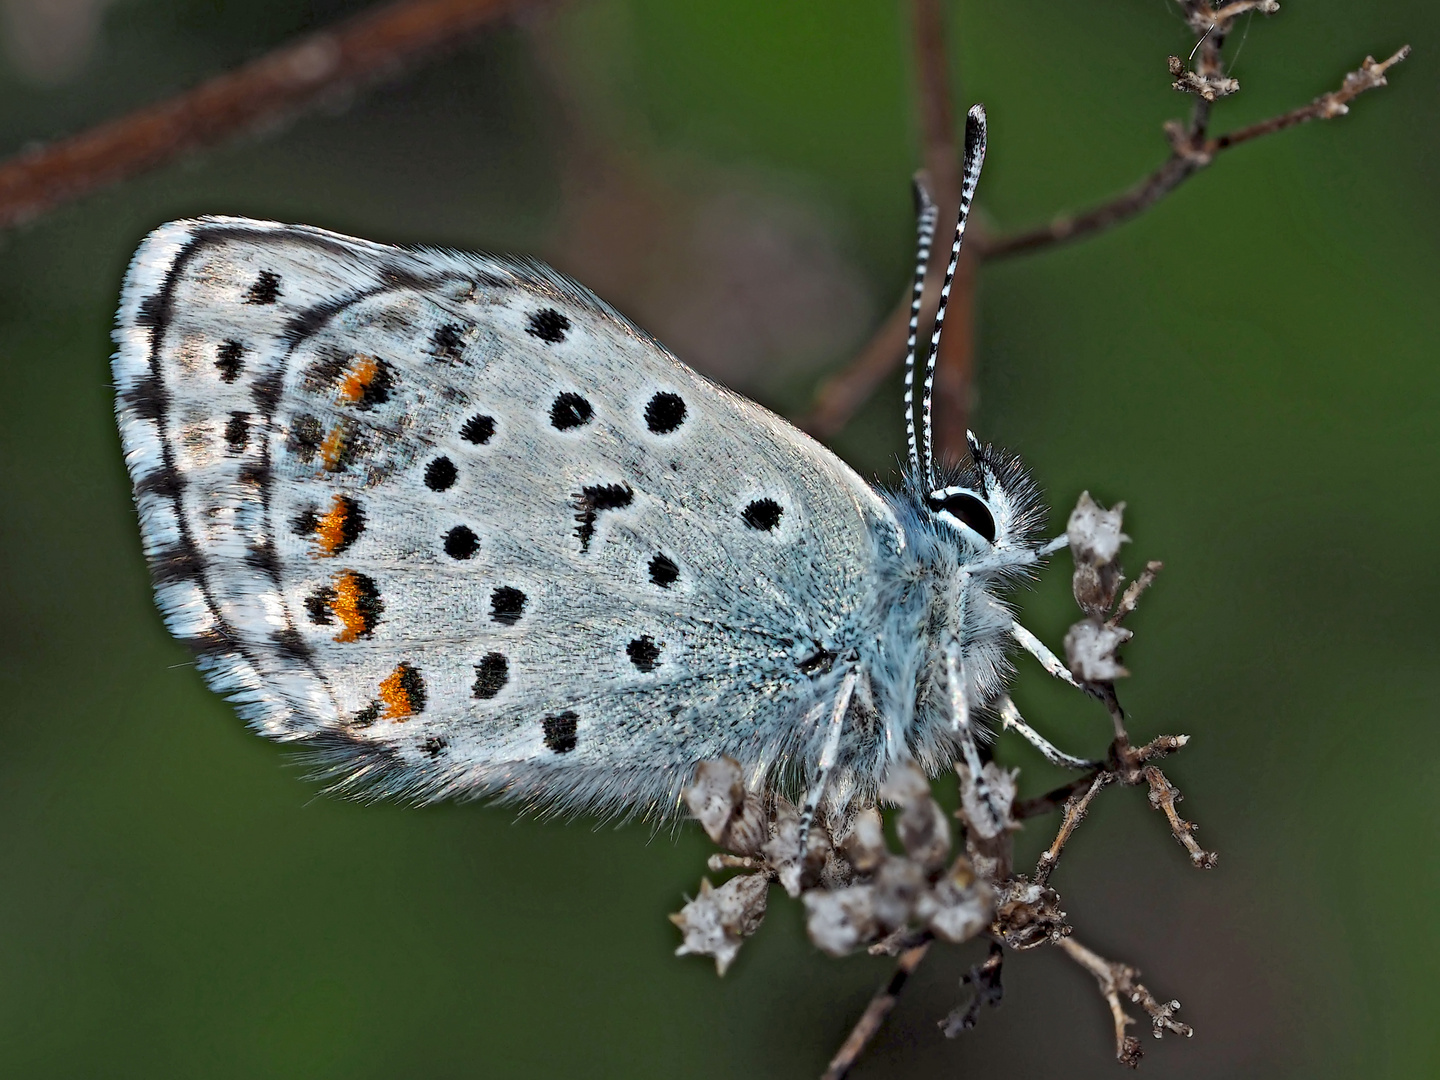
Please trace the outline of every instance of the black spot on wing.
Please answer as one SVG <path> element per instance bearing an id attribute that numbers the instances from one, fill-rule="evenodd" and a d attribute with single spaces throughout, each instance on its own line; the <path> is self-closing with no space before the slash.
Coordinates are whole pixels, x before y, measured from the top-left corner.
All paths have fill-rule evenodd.
<path id="1" fill-rule="evenodd" d="M 219 372 L 222 382 L 229 384 L 234 382 L 244 367 L 243 360 L 244 347 L 241 342 L 231 339 L 221 343 L 217 350 L 217 356 L 214 364 Z"/>
<path id="2" fill-rule="evenodd" d="M 589 402 L 579 394 L 571 392 L 565 392 L 558 395 L 553 401 L 550 414 L 551 423 L 554 428 L 562 431 L 581 426 L 589 422 L 593 414 L 593 409 Z"/>
<path id="3" fill-rule="evenodd" d="M 576 748 L 578 741 L 577 730 L 578 714 L 568 710 L 559 714 L 545 717 L 542 722 L 542 728 L 545 746 L 553 752 L 559 754 L 571 752 Z"/>
<path id="4" fill-rule="evenodd" d="M 225 428 L 224 435 L 227 446 L 227 451 L 231 453 L 239 453 L 243 451 L 248 443 L 250 413 L 241 411 L 232 411 Z"/>
<path id="5" fill-rule="evenodd" d="M 270 270 L 262 270 L 256 280 L 250 287 L 244 297 L 242 303 L 252 305 L 270 305 L 275 303 L 281 294 L 281 279 L 279 275 Z"/>
<path id="6" fill-rule="evenodd" d="M 485 415 L 476 415 L 469 418 L 461 428 L 460 433 L 465 440 L 476 445 L 484 445 L 493 437 L 495 430 L 495 423 L 492 417 Z"/>
<path id="7" fill-rule="evenodd" d="M 632 663 L 639 671 L 647 673 L 655 669 L 660 653 L 660 649 L 651 637 L 645 635 L 631 641 L 627 644 L 626 651 Z"/>
<path id="8" fill-rule="evenodd" d="M 321 586 L 312 591 L 304 600 L 304 605 L 310 621 L 317 625 L 329 625 L 333 623 L 332 606 L 337 598 L 336 590 L 329 586 Z"/>
<path id="9" fill-rule="evenodd" d="M 648 403 L 645 412 L 646 425 L 653 434 L 668 434 L 677 430 L 686 418 L 687 410 L 685 402 L 679 395 L 668 392 L 655 393 Z"/>
<path id="10" fill-rule="evenodd" d="M 456 481 L 458 474 L 457 468 L 449 457 L 442 455 L 431 460 L 426 467 L 423 480 L 426 486 L 432 491 L 441 492 L 449 489 Z"/>
<path id="11" fill-rule="evenodd" d="M 532 313 L 529 317 L 526 332 L 548 344 L 557 344 L 564 341 L 571 326 L 570 320 L 563 314 L 552 308 L 544 308 Z"/>
<path id="12" fill-rule="evenodd" d="M 479 664 L 475 665 L 476 676 L 472 688 L 473 696 L 477 699 L 490 699 L 495 697 L 506 684 L 508 680 L 508 659 L 500 652 L 490 652 L 484 656 Z"/>
<path id="13" fill-rule="evenodd" d="M 374 724 L 381 714 L 382 705 L 377 699 L 358 712 L 351 718 L 351 725 L 359 727 L 367 727 Z"/>
<path id="14" fill-rule="evenodd" d="M 653 583 L 662 588 L 667 588 L 677 580 L 679 575 L 679 569 L 675 562 L 662 553 L 654 556 L 649 565 L 649 574 Z"/>
<path id="15" fill-rule="evenodd" d="M 761 531 L 772 531 L 779 525 L 784 509 L 772 499 L 763 498 L 750 502 L 742 512 L 741 518 L 748 527 Z"/>
<path id="16" fill-rule="evenodd" d="M 438 359 L 449 361 L 459 361 L 462 357 L 464 342 L 463 333 L 466 328 L 459 324 L 448 323 L 436 328 L 431 337 L 431 352 Z"/>
<path id="17" fill-rule="evenodd" d="M 621 483 L 585 486 L 579 494 L 572 496 L 576 511 L 575 519 L 577 523 L 576 534 L 579 539 L 581 552 L 587 552 L 594 534 L 599 512 L 619 509 L 630 505 L 633 500 L 633 491 L 628 485 Z"/>
<path id="18" fill-rule="evenodd" d="M 421 744 L 421 750 L 433 759 L 438 757 L 448 746 L 448 740 L 439 736 L 428 736 Z"/>
<path id="19" fill-rule="evenodd" d="M 458 560 L 469 560 L 479 549 L 479 541 L 474 531 L 464 525 L 458 525 L 449 530 L 445 536 L 444 545 L 445 552 L 450 558 Z"/>
<path id="20" fill-rule="evenodd" d="M 502 586 L 492 591 L 491 604 L 491 616 L 494 621 L 503 625 L 512 626 L 516 624 L 523 614 L 527 599 L 521 590 L 508 586 Z"/>

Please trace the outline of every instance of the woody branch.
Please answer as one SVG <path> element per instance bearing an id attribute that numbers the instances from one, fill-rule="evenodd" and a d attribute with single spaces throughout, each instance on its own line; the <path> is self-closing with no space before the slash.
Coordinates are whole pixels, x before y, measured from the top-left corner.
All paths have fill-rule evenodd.
<path id="1" fill-rule="evenodd" d="M 976 228 L 968 245 L 970 276 L 957 278 L 955 290 L 963 302 L 951 319 L 947 333 L 961 338 L 967 351 L 973 349 L 973 314 L 970 310 L 976 264 L 1037 251 L 1100 233 L 1133 218 L 1165 198 L 1228 149 L 1313 120 L 1328 120 L 1347 114 L 1350 102 L 1364 92 L 1387 85 L 1387 72 L 1411 54 L 1408 44 L 1380 62 L 1367 55 L 1360 67 L 1344 76 L 1340 87 L 1286 113 L 1219 135 L 1210 134 L 1213 103 L 1240 90 L 1238 81 L 1226 75 L 1223 47 L 1237 17 L 1253 13 L 1274 14 L 1280 9 L 1277 0 L 1238 0 L 1213 6 L 1210 0 L 1175 0 L 1195 37 L 1192 68 L 1175 55 L 1166 58 L 1173 89 L 1195 97 L 1187 120 L 1167 122 L 1164 129 L 1171 153 L 1154 171 L 1125 192 L 1086 210 L 1057 216 L 1044 226 L 1012 233 L 990 234 Z M 812 434 L 825 439 L 839 432 L 903 358 L 908 296 L 902 298 L 856 357 L 817 388 L 814 407 L 799 423 Z M 937 111 L 931 97 L 949 101 L 948 90 L 937 90 L 935 81 L 922 74 L 944 58 L 943 44 L 931 39 L 915 55 L 922 117 Z M 927 164 L 940 147 L 925 126 Z M 964 409 L 950 404 L 939 412 L 950 412 L 965 421 Z M 966 351 L 965 377 L 973 377 L 973 360 Z M 928 24 L 936 31 L 943 29 L 938 20 Z"/>
<path id="2" fill-rule="evenodd" d="M 399 0 L 284 45 L 248 63 L 168 99 L 144 107 L 73 136 L 23 152 L 0 163 L 0 228 L 12 227 L 79 198 L 168 163 L 189 152 L 214 146 L 245 133 L 272 129 L 283 121 L 336 97 L 392 77 L 403 70 L 449 52 L 475 34 L 525 5 L 523 0 Z"/>

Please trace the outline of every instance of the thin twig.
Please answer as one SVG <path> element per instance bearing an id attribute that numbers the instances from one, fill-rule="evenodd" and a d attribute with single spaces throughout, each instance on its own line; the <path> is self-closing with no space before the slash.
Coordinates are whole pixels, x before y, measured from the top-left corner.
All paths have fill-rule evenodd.
<path id="1" fill-rule="evenodd" d="M 1213 869 L 1218 861 L 1218 855 L 1202 848 L 1196 841 L 1193 835 L 1198 826 L 1180 817 L 1174 806 L 1182 797 L 1177 788 L 1169 781 L 1158 767 L 1151 765 L 1142 770 L 1150 789 L 1149 799 L 1152 806 L 1165 814 L 1175 837 L 1186 850 L 1193 865 L 1200 869 Z"/>
<path id="2" fill-rule="evenodd" d="M 1123 1010 L 1122 999 L 1140 1006 L 1150 1018 L 1154 1037 L 1160 1038 L 1166 1030 L 1188 1038 L 1193 1036 L 1193 1030 L 1189 1025 L 1173 1020 L 1173 1014 L 1181 1007 L 1178 1001 L 1160 1002 L 1138 980 L 1140 971 L 1125 964 L 1106 960 L 1071 937 L 1065 937 L 1056 942 L 1074 961 L 1093 975 L 1111 1011 L 1114 1024 L 1117 1061 L 1132 1068 L 1137 1067 L 1142 1054 L 1140 1042 L 1124 1030 L 1135 1021 Z"/>
<path id="3" fill-rule="evenodd" d="M 1095 773 L 1088 773 L 1045 794 L 1016 802 L 1012 815 L 1018 822 L 1042 815 L 1061 808 L 1069 798 L 1090 785 L 1094 778 Z"/>
<path id="4" fill-rule="evenodd" d="M 1143 572 L 1127 587 L 1112 615 L 1106 621 L 1106 625 L 1113 627 L 1119 626 L 1127 616 L 1134 611 L 1140 597 L 1154 582 L 1164 564 L 1159 561 L 1150 561 Z"/>
<path id="5" fill-rule="evenodd" d="M 402 68 L 450 50 L 521 5 L 522 0 L 401 0 L 291 42 L 179 95 L 135 111 L 74 136 L 20 154 L 0 163 L 0 228 L 13 226 L 99 189 L 173 161 L 184 154 L 281 121 L 336 96 L 395 75 Z"/>
<path id="6" fill-rule="evenodd" d="M 1348 113 L 1348 103 L 1361 93 L 1387 85 L 1385 71 L 1411 54 L 1408 44 L 1382 62 L 1367 56 L 1360 68 L 1347 74 L 1339 90 L 1324 94 L 1305 106 L 1223 135 L 1197 139 L 1187 130 L 1173 123 L 1166 128 L 1172 142 L 1172 155 L 1155 172 L 1120 196 L 1082 213 L 1057 217 L 1049 225 L 1011 235 L 990 235 L 979 242 L 981 258 L 988 260 L 1036 251 L 1101 231 L 1139 214 L 1167 195 L 1200 170 L 1209 166 L 1220 152 L 1245 142 L 1313 120 L 1334 118 Z"/>
<path id="7" fill-rule="evenodd" d="M 1046 886 L 1064 847 L 1079 824 L 1084 820 L 1091 802 L 1101 789 L 1115 778 L 1115 774 L 1108 771 L 1099 771 L 1092 777 L 1083 792 L 1077 791 L 1065 800 L 1063 809 L 1064 814 L 1060 828 L 1048 849 L 1039 856 L 1034 882 L 1042 888 Z"/>
<path id="8" fill-rule="evenodd" d="M 901 954 L 889 979 L 878 989 L 860 1018 L 822 1075 L 822 1080 L 840 1080 L 848 1075 L 866 1046 L 878 1031 L 893 1010 L 905 985 L 930 948 L 931 942 L 926 941 L 907 950 Z"/>

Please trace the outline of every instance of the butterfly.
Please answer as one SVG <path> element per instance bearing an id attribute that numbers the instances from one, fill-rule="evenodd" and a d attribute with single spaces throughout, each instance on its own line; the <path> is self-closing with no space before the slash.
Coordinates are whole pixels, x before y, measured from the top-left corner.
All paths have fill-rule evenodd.
<path id="1" fill-rule="evenodd" d="M 547 811 L 672 816 L 697 762 L 725 755 L 741 762 L 751 785 L 804 786 L 806 821 L 871 798 L 889 762 L 912 759 L 932 774 L 962 757 L 980 774 L 977 743 L 995 722 L 1018 729 L 1061 765 L 1085 766 L 1028 728 L 1005 691 L 1017 645 L 1072 684 L 1066 665 L 1015 620 L 1004 593 L 1065 540 L 1041 543 L 1038 492 L 1017 460 L 970 437 L 968 463 L 952 468 L 936 462 L 930 423 L 936 346 L 986 143 L 984 111 L 969 114 L 962 206 L 924 370 L 919 439 L 913 407 L 918 316 L 937 209 L 922 189 L 905 387 L 909 466 L 899 490 L 879 490 L 786 421 L 699 375 L 586 289 L 535 262 L 376 244 L 309 227 L 219 216 L 169 223 L 146 237 L 126 275 L 114 336 L 118 422 L 157 602 L 170 630 L 193 648 L 202 675 L 259 734 L 314 750 L 341 791 L 418 800 L 489 796 Z"/>

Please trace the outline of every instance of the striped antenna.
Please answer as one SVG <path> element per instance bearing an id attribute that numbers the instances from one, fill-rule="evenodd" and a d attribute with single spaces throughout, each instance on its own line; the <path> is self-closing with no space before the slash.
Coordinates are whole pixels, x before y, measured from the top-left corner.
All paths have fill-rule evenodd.
<path id="1" fill-rule="evenodd" d="M 914 192 L 918 216 L 916 265 L 908 331 L 904 378 L 904 408 L 910 468 L 918 478 L 921 465 L 918 449 L 913 400 L 913 389 L 917 352 L 917 332 L 925 279 L 933 240 L 938 209 L 928 192 L 921 177 L 918 173 L 914 181 Z"/>
<path id="2" fill-rule="evenodd" d="M 970 210 L 986 150 L 986 116 L 983 105 L 977 103 L 968 111 L 965 134 L 965 151 L 959 211 L 950 258 L 945 275 L 925 366 L 922 402 L 922 421 L 925 477 L 930 490 L 936 487 L 933 448 L 932 410 L 934 378 L 939 346 L 950 293 Z"/>

